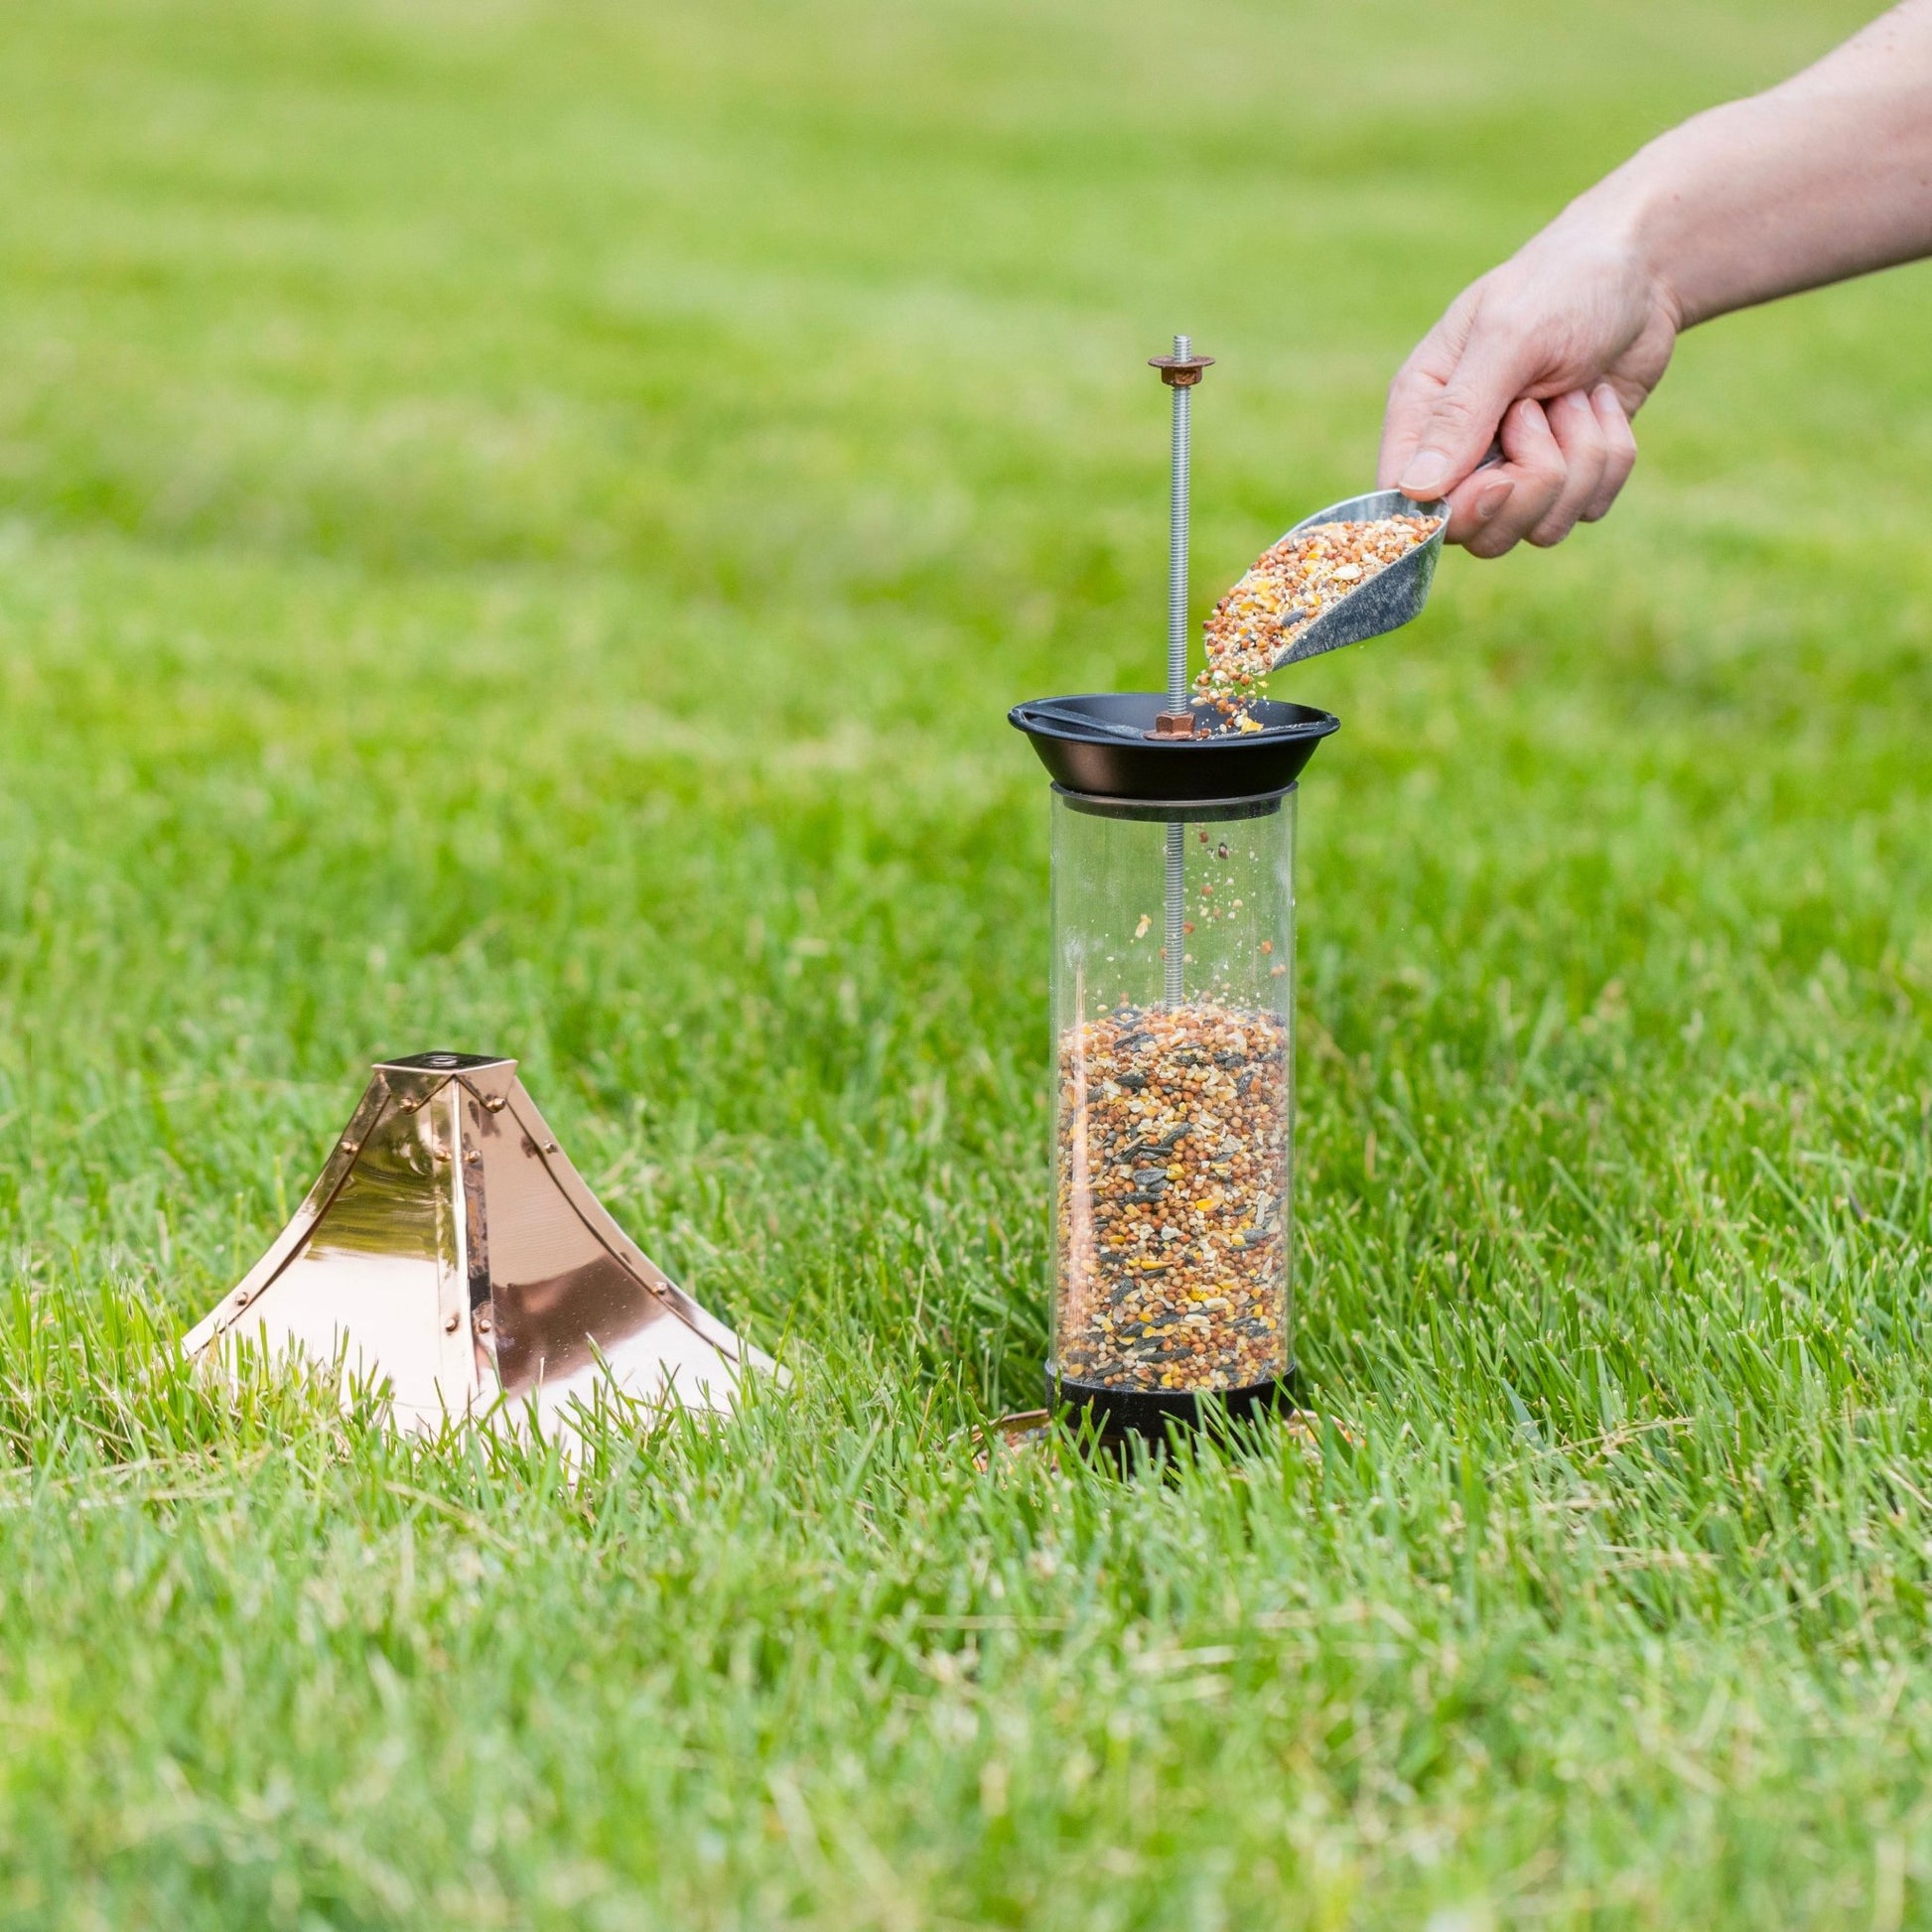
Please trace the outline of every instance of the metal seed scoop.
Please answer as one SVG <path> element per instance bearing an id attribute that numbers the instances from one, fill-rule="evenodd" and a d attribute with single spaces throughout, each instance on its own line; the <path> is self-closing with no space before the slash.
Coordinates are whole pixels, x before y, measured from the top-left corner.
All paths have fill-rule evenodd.
<path id="1" fill-rule="evenodd" d="M 1328 522 L 1375 519 L 1399 514 L 1440 518 L 1437 529 L 1422 543 L 1339 599 L 1287 642 L 1271 660 L 1272 670 L 1400 628 L 1420 615 L 1426 603 L 1447 531 L 1448 507 L 1442 500 L 1421 504 L 1394 488 L 1346 498 L 1307 517 L 1285 534 L 1289 537 Z"/>

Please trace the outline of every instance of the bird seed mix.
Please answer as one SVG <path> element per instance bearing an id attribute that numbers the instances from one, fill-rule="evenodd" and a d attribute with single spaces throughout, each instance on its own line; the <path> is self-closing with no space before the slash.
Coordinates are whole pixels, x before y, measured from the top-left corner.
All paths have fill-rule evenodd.
<path id="1" fill-rule="evenodd" d="M 1177 1008 L 1121 1006 L 1067 1031 L 1059 1051 L 1056 1367 L 1067 1381 L 1130 1389 L 1229 1390 L 1268 1382 L 1286 1370 L 1289 1073 L 1287 1026 L 1276 1012 L 1194 1002 Z"/>
<path id="2" fill-rule="evenodd" d="M 1400 514 L 1371 520 L 1327 522 L 1285 537 L 1266 551 L 1216 606 L 1205 625 L 1206 668 L 1195 682 L 1200 695 L 1220 716 L 1223 730 L 1256 731 L 1262 728 L 1247 711 L 1280 652 L 1314 619 L 1430 537 L 1443 519 Z"/>

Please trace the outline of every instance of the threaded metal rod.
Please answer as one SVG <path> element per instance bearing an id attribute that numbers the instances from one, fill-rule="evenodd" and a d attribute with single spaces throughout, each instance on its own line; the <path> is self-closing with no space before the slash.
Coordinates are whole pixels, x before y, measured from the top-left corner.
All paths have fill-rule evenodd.
<path id="1" fill-rule="evenodd" d="M 1168 696 L 1171 710 L 1186 709 L 1189 518 L 1189 385 L 1176 382 L 1172 388 L 1171 517 L 1168 659 Z M 1176 359 L 1191 356 L 1190 338 L 1176 334 L 1173 352 Z"/>
<path id="2" fill-rule="evenodd" d="M 1187 709 L 1187 644 L 1189 517 L 1189 385 L 1175 382 L 1172 387 L 1171 520 L 1167 696 L 1171 711 Z M 1184 997 L 1184 823 L 1171 820 L 1166 827 L 1166 921 L 1165 1000 L 1171 1009 L 1180 1006 Z M 1191 356 L 1190 338 L 1176 334 L 1173 352 L 1177 359 Z"/>

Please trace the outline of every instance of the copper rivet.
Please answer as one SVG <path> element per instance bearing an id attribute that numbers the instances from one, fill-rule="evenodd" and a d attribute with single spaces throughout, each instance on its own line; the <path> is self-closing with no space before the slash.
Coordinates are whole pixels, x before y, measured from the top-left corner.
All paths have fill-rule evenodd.
<path id="1" fill-rule="evenodd" d="M 420 1103 L 414 1096 L 403 1098 L 400 1103 L 401 1110 L 407 1113 L 412 1113 L 418 1109 Z"/>
<path id="2" fill-rule="evenodd" d="M 553 1140 L 545 1142 L 543 1152 L 553 1154 L 559 1151 L 557 1142 Z"/>
<path id="3" fill-rule="evenodd" d="M 481 1334 L 489 1333 L 491 1324 L 489 1318 L 485 1313 L 477 1317 L 477 1331 Z"/>
<path id="4" fill-rule="evenodd" d="M 359 1151 L 359 1143 L 351 1140 L 343 1142 L 343 1152 L 352 1155 Z"/>
<path id="5" fill-rule="evenodd" d="M 477 1149 L 470 1149 L 465 1156 L 468 1165 L 477 1166 L 482 1165 L 482 1155 Z"/>
<path id="6" fill-rule="evenodd" d="M 501 1111 L 506 1103 L 502 1095 L 493 1094 L 486 1097 L 483 1104 L 487 1110 L 493 1113 Z"/>
<path id="7" fill-rule="evenodd" d="M 446 1319 L 445 1326 L 446 1332 L 452 1333 L 456 1332 L 460 1324 L 460 1315 L 452 1314 Z"/>
<path id="8" fill-rule="evenodd" d="M 236 1294 L 235 1301 L 238 1307 L 246 1305 L 249 1300 L 249 1296 L 247 1292 L 243 1291 Z"/>

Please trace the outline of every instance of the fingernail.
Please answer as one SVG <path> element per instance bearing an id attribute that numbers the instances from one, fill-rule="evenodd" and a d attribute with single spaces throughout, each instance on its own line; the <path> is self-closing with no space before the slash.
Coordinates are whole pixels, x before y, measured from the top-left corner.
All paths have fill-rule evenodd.
<path id="1" fill-rule="evenodd" d="M 1472 506 L 1473 515 L 1478 522 L 1486 523 L 1498 512 L 1513 491 L 1513 483 L 1506 481 L 1498 481 L 1490 483 L 1478 493 Z"/>
<path id="2" fill-rule="evenodd" d="M 1449 459 L 1439 451 L 1423 450 L 1414 457 L 1404 473 L 1399 485 L 1404 492 L 1413 496 L 1431 496 L 1437 494 L 1448 482 L 1449 474 Z"/>

